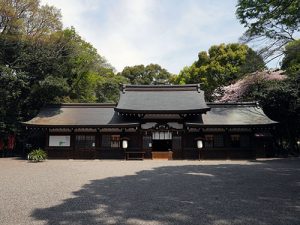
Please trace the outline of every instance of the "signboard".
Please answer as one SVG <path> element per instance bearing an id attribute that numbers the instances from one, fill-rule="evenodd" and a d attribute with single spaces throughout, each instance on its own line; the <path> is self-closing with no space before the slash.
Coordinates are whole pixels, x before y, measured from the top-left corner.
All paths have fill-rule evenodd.
<path id="1" fill-rule="evenodd" d="M 70 136 L 56 136 L 53 135 L 49 136 L 49 144 L 50 148 L 51 146 L 56 147 L 69 147 L 70 145 Z"/>

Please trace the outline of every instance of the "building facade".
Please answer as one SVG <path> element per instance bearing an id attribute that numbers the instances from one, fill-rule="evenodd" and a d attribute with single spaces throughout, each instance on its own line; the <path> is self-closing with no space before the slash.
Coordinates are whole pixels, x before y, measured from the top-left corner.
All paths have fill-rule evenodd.
<path id="1" fill-rule="evenodd" d="M 22 123 L 28 132 L 28 141 L 37 147 L 42 147 L 47 151 L 49 158 L 100 159 L 205 159 L 228 158 L 232 159 L 264 157 L 270 153 L 273 143 L 272 134 L 275 130 L 277 123 L 269 119 L 256 103 L 205 103 L 204 94 L 199 85 L 123 85 L 118 104 L 72 104 L 50 105 L 42 109 L 36 117 L 29 121 Z"/>

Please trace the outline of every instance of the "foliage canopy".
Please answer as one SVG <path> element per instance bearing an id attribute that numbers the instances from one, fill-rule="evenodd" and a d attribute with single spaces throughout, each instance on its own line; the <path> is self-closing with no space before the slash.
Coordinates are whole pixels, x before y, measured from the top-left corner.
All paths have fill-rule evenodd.
<path id="1" fill-rule="evenodd" d="M 207 52 L 203 51 L 198 54 L 198 60 L 194 62 L 191 66 L 185 68 L 180 72 L 178 76 L 174 78 L 174 83 L 182 84 L 195 83 L 202 83 L 202 89 L 205 91 L 207 100 L 212 100 L 212 92 L 217 88 L 223 85 L 226 85 L 243 76 L 248 73 L 250 73 L 264 68 L 264 63 L 261 57 L 260 57 L 250 48 L 246 45 L 242 44 L 224 44 L 212 46 Z"/>
<path id="2" fill-rule="evenodd" d="M 252 1 L 254 0 L 239 0 L 237 6 L 236 13 L 237 17 L 242 25 L 247 28 L 242 39 L 247 42 L 255 42 L 261 47 L 260 52 L 264 59 L 272 60 L 271 56 L 276 57 L 282 54 L 283 47 L 289 42 L 294 40 L 295 33 L 300 32 L 300 0 L 274 0 L 270 1 L 260 0 Z"/>
<path id="3" fill-rule="evenodd" d="M 297 76 L 297 73 L 299 76 L 300 66 L 300 39 L 291 42 L 285 46 L 285 50 L 284 53 L 285 55 L 282 62 L 282 69 L 286 70 L 289 75 L 293 76 Z"/>
<path id="4" fill-rule="evenodd" d="M 74 28 L 71 28 L 62 30 L 61 15 L 59 10 L 51 6 L 40 6 L 40 1 L 36 0 L 0 0 L 0 7 L 1 16 L 0 25 L 0 133 L 19 133 L 19 121 L 25 121 L 29 119 L 44 105 L 50 103 L 73 102 L 91 102 L 102 101 L 97 98 L 96 88 L 100 82 L 104 82 L 107 76 L 113 74 L 113 67 L 108 64 L 104 57 L 100 56 L 95 48 L 89 43 L 83 40 L 76 32 Z"/>
<path id="5" fill-rule="evenodd" d="M 123 77 L 127 78 L 130 84 L 140 84 L 145 85 L 154 84 L 166 84 L 168 83 L 171 76 L 171 75 L 168 71 L 157 64 L 151 64 L 146 66 L 142 65 L 138 65 L 130 67 L 125 67 L 121 73 L 118 74 Z"/>

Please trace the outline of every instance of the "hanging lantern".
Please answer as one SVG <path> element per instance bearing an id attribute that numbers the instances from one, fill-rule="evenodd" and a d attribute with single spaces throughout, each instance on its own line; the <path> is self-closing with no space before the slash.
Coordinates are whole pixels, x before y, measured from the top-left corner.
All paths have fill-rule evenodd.
<path id="1" fill-rule="evenodd" d="M 128 147 L 128 140 L 122 140 L 122 147 L 123 149 L 127 149 Z"/>
<path id="2" fill-rule="evenodd" d="M 198 149 L 202 149 L 203 147 L 203 141 L 201 140 L 197 140 L 197 147 Z"/>

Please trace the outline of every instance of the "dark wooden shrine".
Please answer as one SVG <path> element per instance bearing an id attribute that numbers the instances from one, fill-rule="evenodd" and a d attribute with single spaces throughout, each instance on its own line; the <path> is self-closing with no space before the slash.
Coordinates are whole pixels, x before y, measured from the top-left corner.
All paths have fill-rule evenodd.
<path id="1" fill-rule="evenodd" d="M 156 86 L 136 85 L 124 85 L 120 95 L 120 100 L 118 104 L 72 104 L 50 105 L 42 109 L 36 117 L 29 121 L 22 123 L 28 131 L 28 141 L 32 143 L 34 147 L 42 147 L 47 151 L 49 158 L 100 159 L 192 159 L 229 158 L 233 159 L 240 158 L 253 158 L 267 155 L 272 149 L 273 140 L 272 135 L 277 123 L 269 119 L 256 103 L 205 103 L 204 94 L 199 85 L 160 85 Z M 199 139 L 203 147 L 199 148 Z"/>

